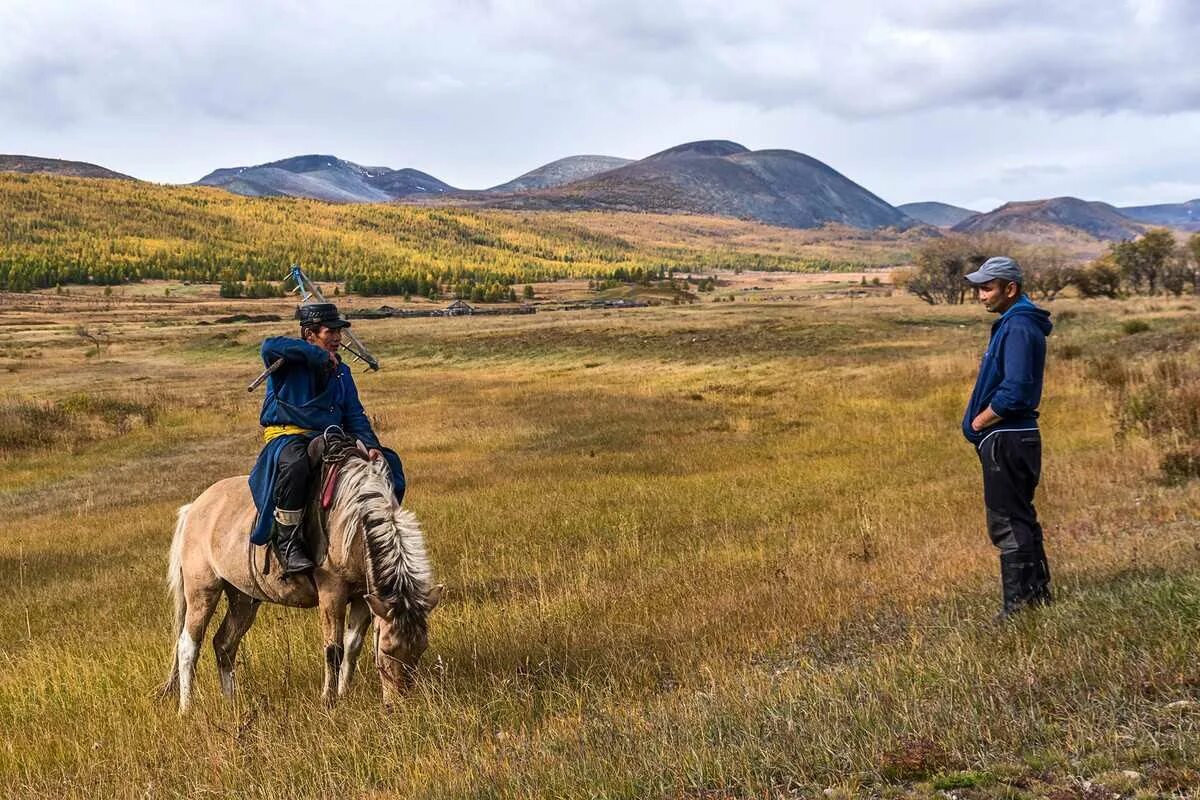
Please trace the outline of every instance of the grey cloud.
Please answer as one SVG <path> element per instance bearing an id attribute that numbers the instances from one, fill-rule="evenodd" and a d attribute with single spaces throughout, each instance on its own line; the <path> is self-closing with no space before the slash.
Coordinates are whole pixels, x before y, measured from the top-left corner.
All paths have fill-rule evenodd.
<path id="1" fill-rule="evenodd" d="M 955 105 L 1025 104 L 1058 111 L 1131 109 L 1148 113 L 1170 113 L 1196 108 L 1200 71 L 1191 47 L 1200 27 L 1187 0 L 1162 0 L 1156 13 L 1139 13 L 1136 4 L 1050 3 L 1019 0 L 980 3 L 882 4 L 850 0 L 833 6 L 810 7 L 789 15 L 751 3 L 726 12 L 705 3 L 661 3 L 648 8 L 640 3 L 608 5 L 603 10 L 575 7 L 556 25 L 543 23 L 538 30 L 586 30 L 586 49 L 575 50 L 569 36 L 526 39 L 595 70 L 653 75 L 676 87 L 686 87 L 721 101 L 755 104 L 765 108 L 805 102 L 846 117 L 880 116 Z M 646 30 L 669 47 L 633 48 Z"/>
<path id="2" fill-rule="evenodd" d="M 997 178 L 1002 182 L 1019 182 L 1026 181 L 1032 178 L 1041 178 L 1058 176 L 1069 174 L 1070 170 L 1061 164 L 1024 164 L 1016 166 L 1008 167 L 1003 170 Z"/>
<path id="3" fill-rule="evenodd" d="M 1200 109 L 1200 64 L 1191 53 L 1200 32 L 1200 3 L 1180 0 L 1099 3 L 1035 0 L 946 0 L 827 3 L 706 0 L 535 2 L 531 0 L 411 1 L 402 7 L 354 0 L 164 3 L 147 0 L 8 0 L 0 11 L 0 151 L 60 142 L 65 158 L 126 152 L 127 161 L 110 165 L 138 175 L 137 159 L 151 152 L 174 178 L 194 179 L 210 168 L 322 149 L 359 161 L 421 168 L 462 186 L 494 184 L 555 157 L 585 150 L 637 157 L 688 138 L 738 138 L 751 147 L 782 146 L 808 151 L 892 199 L 918 199 L 906 162 L 956 157 L 941 198 L 950 201 L 991 192 L 953 182 L 985 174 L 987 180 L 1056 190 L 1087 173 L 1081 166 L 1068 175 L 1005 172 L 1052 161 L 1051 143 L 1067 152 L 1094 137 L 1078 120 L 1094 123 L 1108 153 L 1145 146 L 1117 134 L 1136 128 L 1141 143 L 1161 129 L 1182 130 L 1189 110 Z M 171 148 L 149 138 L 162 130 L 172 135 Z M 1127 116 L 1157 123 L 1132 126 Z"/>
<path id="4" fill-rule="evenodd" d="M 35 104 L 50 118 L 86 114 L 98 105 L 120 114 L 156 106 L 183 113 L 198 111 L 242 119 L 273 111 L 330 110 L 335 96 L 363 103 L 384 87 L 390 94 L 465 96 L 502 87 L 525 92 L 550 82 L 617 87 L 630 80 L 656 80 L 675 91 L 766 109 L 808 105 L 849 118 L 884 116 L 952 106 L 1026 105 L 1060 112 L 1133 110 L 1161 114 L 1200 108 L 1200 64 L 1191 53 L 1200 25 L 1188 0 L 1161 0 L 1156 13 L 1138 12 L 1137 4 L 1053 3 L 1013 0 L 919 4 L 850 0 L 827 6 L 677 0 L 650 5 L 636 0 L 548 5 L 415 4 L 402 12 L 365 4 L 251 4 L 245 12 L 226 4 L 196 5 L 192 12 L 112 0 L 86 21 L 95 27 L 87 37 L 62 26 L 26 25 L 25 40 L 11 42 L 17 58 L 32 61 L 55 52 L 56 70 L 30 70 L 27 64 L 0 71 L 0 105 L 18 113 Z M 135 11 L 142 23 L 110 24 L 106 18 L 127 19 Z"/>

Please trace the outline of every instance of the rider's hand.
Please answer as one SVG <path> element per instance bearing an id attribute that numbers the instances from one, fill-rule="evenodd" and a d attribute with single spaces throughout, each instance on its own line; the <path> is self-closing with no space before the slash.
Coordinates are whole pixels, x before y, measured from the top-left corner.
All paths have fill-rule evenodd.
<path id="1" fill-rule="evenodd" d="M 368 452 L 368 457 L 370 461 L 374 461 L 382 457 L 383 453 L 379 450 L 374 448 L 370 448 Z"/>

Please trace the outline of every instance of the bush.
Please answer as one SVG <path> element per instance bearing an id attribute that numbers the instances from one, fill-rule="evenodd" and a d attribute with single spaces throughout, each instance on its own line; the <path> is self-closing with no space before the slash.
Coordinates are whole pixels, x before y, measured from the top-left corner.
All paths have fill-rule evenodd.
<path id="1" fill-rule="evenodd" d="M 63 409 L 51 404 L 33 401 L 6 401 L 0 404 L 0 451 L 15 451 L 51 444 L 68 421 L 68 415 Z"/>
<path id="2" fill-rule="evenodd" d="M 1110 353 L 1091 365 L 1091 374 L 1113 389 L 1117 398 L 1118 420 L 1121 431 L 1137 430 L 1159 443 L 1164 454 L 1159 464 L 1165 476 L 1172 481 L 1200 477 L 1200 449 L 1196 443 L 1200 441 L 1200 365 L 1195 358 L 1156 354 L 1140 364 L 1130 364 Z"/>
<path id="3" fill-rule="evenodd" d="M 1083 353 L 1083 347 L 1077 344 L 1069 343 L 1059 345 L 1055 351 L 1055 356 L 1063 360 L 1075 360 L 1081 357 Z"/>
<path id="4" fill-rule="evenodd" d="M 1177 450 L 1173 450 L 1165 454 L 1160 462 L 1160 469 L 1167 480 L 1174 482 L 1181 482 L 1195 478 L 1200 478 L 1200 447 L 1192 446 L 1193 447 Z"/>
<path id="5" fill-rule="evenodd" d="M 1120 296 L 1122 280 L 1120 268 L 1114 263 L 1110 257 L 1106 256 L 1093 262 L 1083 269 L 1078 271 L 1075 277 L 1075 284 L 1082 296 L 1088 298 L 1103 297 L 1114 299 Z"/>
<path id="6" fill-rule="evenodd" d="M 1150 324 L 1144 320 L 1138 319 L 1131 319 L 1122 323 L 1121 327 L 1124 334 L 1131 335 L 1148 331 L 1151 329 Z"/>
<path id="7" fill-rule="evenodd" d="M 79 394 L 68 397 L 53 403 L 18 400 L 0 402 L 0 451 L 12 452 L 53 445 L 64 440 L 76 443 L 128 432 L 137 427 L 151 424 L 157 415 L 158 407 L 155 403 L 100 396 Z"/>

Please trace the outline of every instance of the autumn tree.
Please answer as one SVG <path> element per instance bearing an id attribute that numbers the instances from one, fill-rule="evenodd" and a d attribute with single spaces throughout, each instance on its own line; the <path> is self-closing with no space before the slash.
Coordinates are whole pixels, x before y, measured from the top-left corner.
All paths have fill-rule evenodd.
<path id="1" fill-rule="evenodd" d="M 1013 242 L 1005 237 L 986 234 L 980 235 L 951 234 L 927 241 L 917 251 L 914 269 L 898 274 L 897 281 L 906 289 L 929 304 L 961 304 L 966 300 L 971 287 L 964 279 L 967 273 L 975 270 L 990 257 L 1014 252 Z"/>
<path id="2" fill-rule="evenodd" d="M 1175 237 L 1168 229 L 1156 229 L 1148 232 L 1138 239 L 1119 242 L 1110 246 L 1111 259 L 1120 270 L 1126 287 L 1133 293 L 1155 295 L 1161 290 L 1176 253 Z"/>

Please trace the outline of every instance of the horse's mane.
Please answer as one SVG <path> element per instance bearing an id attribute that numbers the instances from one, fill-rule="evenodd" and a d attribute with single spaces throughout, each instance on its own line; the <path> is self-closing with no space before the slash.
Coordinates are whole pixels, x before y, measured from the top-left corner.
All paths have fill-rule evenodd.
<path id="1" fill-rule="evenodd" d="M 396 619 L 402 622 L 424 625 L 429 609 L 429 588 L 432 582 L 432 573 L 419 523 L 414 514 L 400 506 L 395 497 L 386 461 L 349 458 L 342 464 L 334 500 L 329 517 L 331 531 L 342 530 L 344 552 L 350 552 L 350 546 L 360 526 L 364 534 L 368 590 L 379 597 L 396 597 Z"/>

